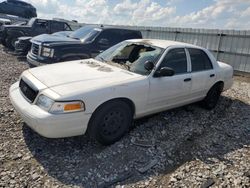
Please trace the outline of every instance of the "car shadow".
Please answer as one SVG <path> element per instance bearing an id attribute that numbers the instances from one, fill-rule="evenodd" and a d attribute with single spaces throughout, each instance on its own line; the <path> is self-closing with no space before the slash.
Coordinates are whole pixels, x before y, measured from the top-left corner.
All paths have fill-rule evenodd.
<path id="1" fill-rule="evenodd" d="M 49 175 L 66 185 L 74 185 L 88 187 L 109 187 L 117 184 L 126 185 L 140 181 L 159 174 L 165 175 L 170 173 L 183 164 L 194 159 L 198 159 L 206 163 L 213 163 L 212 158 L 226 161 L 224 156 L 233 151 L 243 148 L 244 145 L 250 145 L 250 130 L 247 122 L 250 122 L 250 105 L 237 99 L 232 99 L 225 97 L 221 97 L 219 103 L 215 109 L 210 111 L 204 110 L 196 104 L 194 104 L 164 112 L 145 118 L 136 121 L 135 126 L 125 137 L 118 142 L 110 146 L 102 146 L 84 136 L 60 139 L 48 139 L 38 135 L 26 126 L 23 126 L 23 133 L 25 141 L 34 158 L 40 163 Z M 138 140 L 146 142 L 146 145 L 140 144 L 136 144 Z"/>
<path id="2" fill-rule="evenodd" d="M 26 62 L 27 60 L 26 56 L 24 55 L 16 55 L 17 60 L 19 61 Z"/>
<path id="3" fill-rule="evenodd" d="M 3 50 L 4 53 L 15 56 L 18 61 L 21 62 L 26 62 L 27 58 L 26 60 L 26 55 L 22 54 L 20 54 L 16 52 L 15 51 L 3 46 L 2 50 Z"/>

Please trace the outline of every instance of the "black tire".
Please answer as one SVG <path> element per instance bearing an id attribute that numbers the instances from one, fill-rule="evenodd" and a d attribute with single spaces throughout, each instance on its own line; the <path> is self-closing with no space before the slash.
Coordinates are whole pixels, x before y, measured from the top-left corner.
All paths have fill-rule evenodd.
<path id="1" fill-rule="evenodd" d="M 208 91 L 207 96 L 203 99 L 202 103 L 201 103 L 203 107 L 209 110 L 211 110 L 216 107 L 217 104 L 221 94 L 223 87 L 223 85 L 221 84 L 217 84 L 215 85 Z"/>
<path id="2" fill-rule="evenodd" d="M 6 38 L 6 45 L 9 49 L 14 50 L 15 50 L 15 43 L 18 39 L 19 38 L 15 36 L 11 37 L 10 36 Z"/>
<path id="3" fill-rule="evenodd" d="M 92 117 L 88 126 L 88 133 L 90 137 L 96 140 L 100 143 L 104 145 L 108 145 L 112 144 L 117 141 L 127 133 L 132 123 L 132 113 L 131 109 L 128 104 L 122 101 L 111 101 L 104 104 L 95 111 Z"/>

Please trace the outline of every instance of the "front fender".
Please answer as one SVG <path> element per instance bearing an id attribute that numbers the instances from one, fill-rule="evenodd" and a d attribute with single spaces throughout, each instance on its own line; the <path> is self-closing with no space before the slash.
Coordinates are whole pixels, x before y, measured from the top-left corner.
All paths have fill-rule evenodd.
<path id="1" fill-rule="evenodd" d="M 78 58 L 90 58 L 91 56 L 89 50 L 81 48 L 78 48 L 69 46 L 65 48 L 64 48 L 60 50 L 60 49 L 57 50 L 61 52 L 57 55 L 55 55 L 59 57 L 58 58 L 62 59 L 75 58 L 73 57 Z"/>
<path id="2" fill-rule="evenodd" d="M 108 86 L 110 87 L 104 85 L 102 88 L 96 89 L 90 90 L 92 91 L 76 94 L 73 98 L 76 99 L 81 99 L 85 104 L 86 108 L 86 112 L 87 114 L 91 114 L 100 106 L 106 102 L 112 100 L 121 98 L 130 100 L 134 105 L 135 107 L 135 117 L 140 116 L 140 114 L 143 114 L 146 109 L 148 93 L 149 86 L 149 82 L 147 78 L 142 77 L 136 81 L 130 82 L 126 82 L 113 86 Z M 60 100 L 72 100 L 71 96 L 69 95 L 70 96 L 65 96 Z"/>

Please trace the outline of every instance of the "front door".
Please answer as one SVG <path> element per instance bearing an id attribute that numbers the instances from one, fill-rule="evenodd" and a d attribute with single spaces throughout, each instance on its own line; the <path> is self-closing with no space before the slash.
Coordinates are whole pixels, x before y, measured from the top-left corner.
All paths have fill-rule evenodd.
<path id="1" fill-rule="evenodd" d="M 166 77 L 161 77 L 157 78 L 153 76 L 150 79 L 150 85 L 148 103 L 148 110 L 155 112 L 174 107 L 178 106 L 185 103 L 189 100 L 190 96 L 190 91 L 192 83 L 191 73 L 190 73 L 187 59 L 186 52 L 184 48 L 175 48 L 169 50 L 160 64 L 157 69 L 158 71 L 163 67 L 167 67 L 172 68 L 175 72 L 174 76 Z"/>

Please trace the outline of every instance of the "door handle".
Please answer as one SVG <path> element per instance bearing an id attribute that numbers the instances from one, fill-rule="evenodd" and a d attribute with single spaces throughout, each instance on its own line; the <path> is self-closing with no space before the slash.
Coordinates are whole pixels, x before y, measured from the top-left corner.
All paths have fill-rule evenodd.
<path id="1" fill-rule="evenodd" d="M 215 75 L 216 74 L 211 74 L 210 77 L 214 77 Z"/>
<path id="2" fill-rule="evenodd" d="M 191 81 L 191 78 L 188 78 L 184 79 L 184 82 L 188 82 Z"/>

